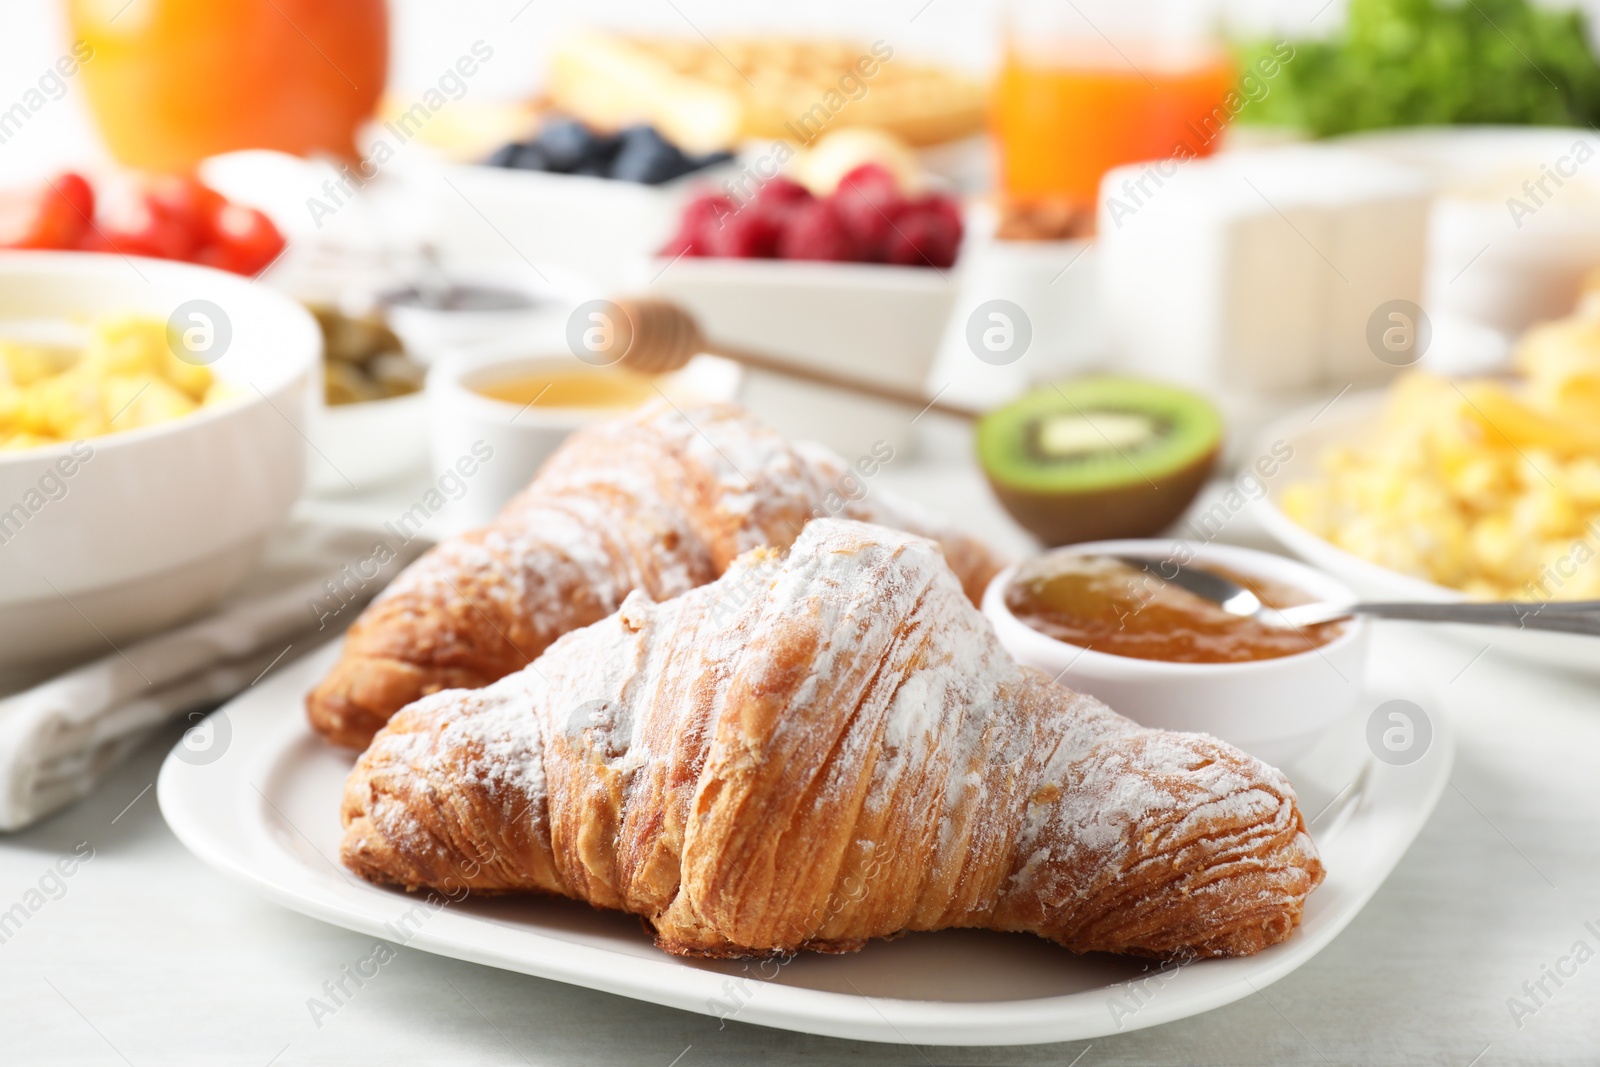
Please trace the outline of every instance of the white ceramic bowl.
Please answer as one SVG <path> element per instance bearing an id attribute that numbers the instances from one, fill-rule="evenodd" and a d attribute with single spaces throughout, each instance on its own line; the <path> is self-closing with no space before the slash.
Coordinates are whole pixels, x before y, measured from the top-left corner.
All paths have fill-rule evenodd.
<path id="1" fill-rule="evenodd" d="M 1275 765 L 1287 764 L 1314 748 L 1326 732 L 1354 710 L 1361 699 L 1369 631 L 1368 623 L 1357 618 L 1345 624 L 1345 631 L 1320 648 L 1274 659 L 1220 664 L 1169 663 L 1101 653 L 1050 638 L 1017 619 L 1005 606 L 1004 593 L 1018 567 L 1014 565 L 997 574 L 986 591 L 982 607 L 1004 646 L 1019 662 L 1042 670 L 1069 687 L 1093 695 L 1140 724 L 1150 727 L 1209 733 Z M 1282 556 L 1234 546 L 1167 540 L 1125 540 L 1084 543 L 1053 551 L 1074 554 L 1120 553 L 1227 567 L 1236 572 L 1289 585 L 1319 600 L 1349 598 L 1352 590 L 1325 574 Z"/>
<path id="2" fill-rule="evenodd" d="M 1364 598 L 1374 600 L 1461 602 L 1469 599 L 1459 591 L 1390 569 L 1347 552 L 1294 522 L 1279 508 L 1278 501 L 1286 487 L 1317 474 L 1320 455 L 1330 448 L 1369 439 L 1378 426 L 1387 393 L 1379 390 L 1344 397 L 1329 409 L 1325 401 L 1283 418 L 1262 433 L 1259 448 L 1282 441 L 1293 453 L 1268 484 L 1266 494 L 1247 506 L 1263 529 L 1296 556 L 1345 582 Z M 1419 624 L 1468 650 L 1462 661 L 1488 651 L 1538 665 L 1593 675 L 1600 674 L 1600 639 L 1587 636 L 1503 628 Z"/>
<path id="3" fill-rule="evenodd" d="M 312 449 L 307 459 L 310 492 L 318 496 L 337 497 L 369 491 L 424 472 L 428 462 L 427 405 L 422 391 L 401 396 L 341 405 L 327 405 L 321 396 L 313 399 L 307 432 Z"/>
<path id="4" fill-rule="evenodd" d="M 66 444 L 0 454 L 0 513 L 22 507 L 27 517 L 0 547 L 0 671 L 102 649 L 160 629 L 215 602 L 250 571 L 268 529 L 284 516 L 302 488 L 305 470 L 303 430 L 313 371 L 320 358 L 320 336 L 312 317 L 290 298 L 231 274 L 173 262 L 74 253 L 0 252 L 0 318 L 85 318 L 108 312 L 137 311 L 165 320 L 187 300 L 209 300 L 230 320 L 231 342 L 211 370 L 238 388 L 239 399 L 166 423 Z M 35 509 L 42 479 L 65 486 Z"/>
<path id="5" fill-rule="evenodd" d="M 590 366 L 569 354 L 544 354 L 561 351 L 553 337 L 548 345 L 530 347 L 528 340 L 501 342 L 463 351 L 435 365 L 429 373 L 427 391 L 434 476 L 444 506 L 431 509 L 438 516 L 429 532 L 446 535 L 487 524 L 516 492 L 527 486 L 546 458 L 575 430 L 622 414 L 617 408 L 556 408 L 518 405 L 482 395 L 477 389 L 499 382 L 532 378 L 544 373 L 604 376 L 617 373 L 614 369 Z M 741 368 L 727 360 L 701 354 L 680 371 L 657 379 L 661 392 L 676 406 L 736 399 L 740 391 Z"/>
<path id="6" fill-rule="evenodd" d="M 578 271 L 609 288 L 623 280 L 620 270 L 630 259 L 650 254 L 671 236 L 681 202 L 695 179 L 706 185 L 713 180 L 709 171 L 658 187 L 595 177 L 554 174 L 487 166 L 419 162 L 401 172 L 412 193 L 411 201 L 433 209 L 438 245 L 446 258 L 476 261 L 498 260 L 550 263 Z"/>
<path id="7" fill-rule="evenodd" d="M 452 284 L 491 286 L 519 292 L 529 300 L 526 308 L 494 312 L 443 312 L 408 306 L 390 306 L 380 311 L 412 360 L 426 367 L 463 347 L 565 327 L 572 308 L 598 290 L 588 280 L 554 265 L 539 266 L 514 260 L 494 263 L 447 261 L 441 272 Z M 308 460 L 310 491 L 319 496 L 339 497 L 419 476 L 428 465 L 428 436 L 425 403 L 421 393 L 341 405 L 327 405 L 319 396 L 311 411 L 308 435 L 313 450 Z M 323 278 L 310 285 L 293 286 L 309 302 L 339 303 L 338 278 Z M 359 285 L 351 291 L 361 310 L 374 293 Z M 376 287 L 379 291 L 399 288 L 403 275 L 397 273 L 389 284 Z"/>
<path id="8" fill-rule="evenodd" d="M 680 302 L 694 314 L 709 337 L 727 344 L 765 352 L 795 362 L 914 391 L 923 391 L 961 286 L 962 266 L 944 270 L 871 264 L 686 257 L 674 261 L 652 259 L 641 282 L 644 291 Z M 886 441 L 902 454 L 912 447 L 918 411 L 765 372 L 750 372 L 744 400 L 752 412 L 787 438 L 819 441 L 847 458 L 865 454 L 879 441 Z"/>
<path id="9" fill-rule="evenodd" d="M 540 266 L 519 261 L 467 262 L 452 260 L 442 265 L 442 273 L 452 285 L 509 290 L 524 297 L 526 306 L 501 310 L 445 311 L 392 302 L 385 305 L 384 316 L 412 358 L 426 365 L 464 347 L 542 330 L 552 323 L 563 328 L 574 306 L 600 291 L 596 284 L 572 271 L 551 263 Z"/>
<path id="10" fill-rule="evenodd" d="M 968 245 L 970 263 L 955 311 L 956 319 L 944 336 L 930 382 L 935 389 L 949 383 L 945 398 L 980 411 L 1009 401 L 1023 394 L 1034 383 L 1072 378 L 1103 366 L 1110 351 L 1101 309 L 1096 258 L 1092 239 L 1042 241 L 986 240 Z M 980 358 L 966 335 L 966 323 L 977 314 L 986 328 L 993 322 L 983 305 L 1002 299 L 1018 306 L 1026 318 L 1029 340 L 1026 350 L 1011 362 L 990 362 Z"/>

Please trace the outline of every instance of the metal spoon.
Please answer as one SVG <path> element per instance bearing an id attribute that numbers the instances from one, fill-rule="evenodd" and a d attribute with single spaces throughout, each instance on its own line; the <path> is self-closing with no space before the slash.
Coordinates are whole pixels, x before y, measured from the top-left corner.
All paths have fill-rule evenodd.
<path id="1" fill-rule="evenodd" d="M 1520 602 L 1456 603 L 1426 602 L 1319 602 L 1278 609 L 1267 607 L 1252 591 L 1237 582 L 1203 568 L 1179 564 L 1173 560 L 1118 555 L 1117 560 L 1215 603 L 1229 614 L 1255 619 L 1268 626 L 1297 629 L 1359 615 L 1398 620 L 1496 626 L 1600 636 L 1600 599 L 1552 603 Z"/>

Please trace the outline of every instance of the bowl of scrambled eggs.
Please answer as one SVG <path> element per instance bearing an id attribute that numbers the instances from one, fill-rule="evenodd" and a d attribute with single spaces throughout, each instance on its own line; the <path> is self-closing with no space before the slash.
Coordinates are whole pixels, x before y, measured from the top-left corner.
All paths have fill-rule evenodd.
<path id="1" fill-rule="evenodd" d="M 0 673 L 105 650 L 191 616 L 218 600 L 250 572 L 269 528 L 282 519 L 301 491 L 306 466 L 303 427 L 322 340 L 310 315 L 291 299 L 233 275 L 187 264 L 78 253 L 0 252 Z"/>
<path id="2" fill-rule="evenodd" d="M 1600 598 L 1600 301 L 1591 300 L 1571 318 L 1535 327 L 1520 339 L 1509 374 L 1456 380 L 1412 369 L 1385 391 L 1342 398 L 1326 409 L 1292 416 L 1267 431 L 1264 441 L 1285 442 L 1293 454 L 1256 506 L 1258 519 L 1284 546 L 1375 599 L 1442 600 L 1513 600 L 1539 605 Z M 1600 642 L 1577 636 L 1476 627 L 1467 633 L 1481 645 L 1562 667 L 1600 669 Z"/>

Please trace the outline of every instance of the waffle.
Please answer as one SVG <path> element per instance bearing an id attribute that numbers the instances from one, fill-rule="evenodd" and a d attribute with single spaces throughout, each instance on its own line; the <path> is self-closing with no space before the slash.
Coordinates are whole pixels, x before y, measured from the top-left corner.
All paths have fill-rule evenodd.
<path id="1" fill-rule="evenodd" d="M 697 40 L 640 38 L 587 30 L 567 38 L 552 57 L 550 93 L 557 107 L 593 125 L 609 129 L 641 122 L 652 124 L 686 150 L 700 152 L 729 148 L 746 139 L 783 139 L 807 144 L 825 130 L 846 126 L 871 126 L 885 129 L 911 145 L 935 144 L 970 135 L 983 128 L 985 96 L 981 83 L 952 70 L 902 60 L 887 43 L 758 39 Z"/>

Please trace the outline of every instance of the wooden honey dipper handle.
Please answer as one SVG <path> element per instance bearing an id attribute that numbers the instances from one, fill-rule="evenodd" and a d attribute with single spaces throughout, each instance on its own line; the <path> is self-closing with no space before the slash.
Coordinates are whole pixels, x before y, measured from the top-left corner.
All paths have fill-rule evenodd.
<path id="1" fill-rule="evenodd" d="M 696 355 L 703 352 L 729 359 L 743 366 L 902 405 L 919 412 L 932 411 L 972 420 L 977 413 L 930 399 L 918 392 L 885 385 L 744 348 L 713 343 L 706 338 L 691 313 L 676 303 L 652 298 L 622 299 L 615 303 L 627 319 L 630 336 L 619 364 L 641 374 L 658 375 L 682 369 Z"/>

